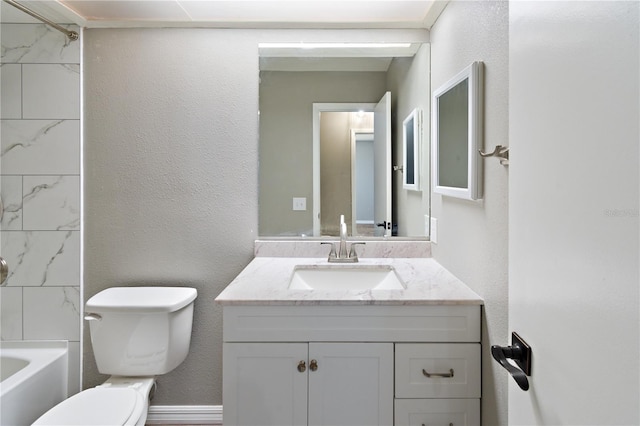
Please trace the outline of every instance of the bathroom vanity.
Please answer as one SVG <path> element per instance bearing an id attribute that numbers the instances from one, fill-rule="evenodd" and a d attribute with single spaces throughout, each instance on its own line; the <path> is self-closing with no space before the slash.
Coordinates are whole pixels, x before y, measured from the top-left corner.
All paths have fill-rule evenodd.
<path id="1" fill-rule="evenodd" d="M 296 269 L 331 271 L 331 280 L 339 281 L 340 268 L 353 268 L 355 265 L 332 265 L 324 258 L 284 258 L 256 257 L 215 300 L 223 306 L 223 418 L 226 425 L 479 425 L 481 388 L 481 298 L 431 258 L 389 258 L 361 259 L 355 268 L 377 270 L 381 267 L 392 270 L 402 284 L 402 289 L 361 289 L 338 285 L 320 289 L 291 286 Z"/>

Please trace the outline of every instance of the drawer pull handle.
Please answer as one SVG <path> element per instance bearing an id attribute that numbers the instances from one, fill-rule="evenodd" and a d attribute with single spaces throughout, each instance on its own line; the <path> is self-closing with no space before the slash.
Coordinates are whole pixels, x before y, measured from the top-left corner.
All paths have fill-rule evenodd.
<path id="1" fill-rule="evenodd" d="M 302 373 L 306 371 L 306 365 L 305 361 L 301 360 L 297 366 L 297 370 Z"/>
<path id="2" fill-rule="evenodd" d="M 424 376 L 429 378 L 434 377 L 440 377 L 449 378 L 454 377 L 454 370 L 450 369 L 448 373 L 430 373 L 425 370 L 425 369 L 421 369 Z"/>
<path id="3" fill-rule="evenodd" d="M 310 362 L 310 367 L 309 365 L 310 370 L 316 372 L 318 368 L 318 364 L 317 360 L 313 359 Z"/>

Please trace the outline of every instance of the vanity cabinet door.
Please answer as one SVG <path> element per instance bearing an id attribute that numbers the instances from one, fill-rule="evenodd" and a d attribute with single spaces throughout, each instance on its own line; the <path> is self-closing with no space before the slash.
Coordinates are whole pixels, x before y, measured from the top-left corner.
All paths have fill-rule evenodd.
<path id="1" fill-rule="evenodd" d="M 393 424 L 393 383 L 394 377 L 393 364 L 394 356 L 392 343 L 309 343 L 309 426 L 339 425 L 344 426 L 370 426 L 381 425 L 387 426 Z"/>
<path id="2" fill-rule="evenodd" d="M 223 425 L 228 426 L 302 426 L 307 424 L 308 343 L 225 343 L 223 349 L 223 385 L 224 405 Z"/>

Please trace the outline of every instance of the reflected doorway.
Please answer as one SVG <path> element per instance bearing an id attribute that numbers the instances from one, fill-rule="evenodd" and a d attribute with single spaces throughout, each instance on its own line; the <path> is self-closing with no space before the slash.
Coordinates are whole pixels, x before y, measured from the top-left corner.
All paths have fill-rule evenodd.
<path id="1" fill-rule="evenodd" d="M 362 158 L 360 162 L 357 150 L 357 135 L 373 134 L 373 112 L 361 111 L 323 111 L 319 113 L 320 139 L 320 162 L 319 166 L 320 174 L 320 235 L 327 236 L 339 236 L 339 216 L 344 215 L 348 228 L 348 235 L 358 235 L 357 222 L 357 188 L 361 183 L 361 192 L 369 190 L 367 194 L 361 194 L 363 199 L 373 199 L 373 182 L 359 182 L 358 175 L 358 163 L 360 167 L 361 181 L 373 175 L 373 164 L 369 164 L 370 170 L 368 175 L 364 169 L 366 157 Z"/>
<path id="2" fill-rule="evenodd" d="M 313 104 L 313 204 L 314 236 L 339 236 L 339 218 L 343 214 L 348 227 L 348 234 L 352 236 L 378 236 L 391 235 L 391 177 L 390 95 L 388 91 L 378 104 Z M 363 199 L 373 198 L 373 219 L 367 212 L 368 208 L 363 204 L 362 215 L 358 215 L 357 189 L 359 184 L 356 169 L 358 159 L 356 151 L 356 134 L 373 135 L 372 154 L 373 160 L 368 173 L 361 173 Z M 360 219 L 362 226 L 357 226 Z"/>

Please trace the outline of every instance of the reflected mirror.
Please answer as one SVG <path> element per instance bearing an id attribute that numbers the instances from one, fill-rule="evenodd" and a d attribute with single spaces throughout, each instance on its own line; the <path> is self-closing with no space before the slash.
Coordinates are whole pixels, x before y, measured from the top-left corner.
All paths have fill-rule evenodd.
<path id="1" fill-rule="evenodd" d="M 433 119 L 433 168 L 434 192 L 453 197 L 475 200 L 482 197 L 482 162 L 478 151 L 482 142 L 482 62 L 474 62 L 448 81 L 434 92 L 432 109 Z"/>
<path id="2" fill-rule="evenodd" d="M 403 122 L 403 184 L 404 188 L 412 190 L 419 190 L 419 160 L 421 141 L 420 142 L 421 112 L 419 109 L 414 109 Z"/>
<path id="3" fill-rule="evenodd" d="M 410 191 L 403 187 L 404 177 L 402 170 L 393 171 L 392 166 L 403 163 L 402 120 L 415 108 L 429 111 L 429 45 L 419 43 L 412 46 L 410 53 L 402 52 L 400 56 L 368 56 L 360 52 L 357 56 L 322 52 L 271 50 L 260 47 L 260 108 L 259 233 L 260 237 L 301 237 L 337 235 L 339 215 L 344 213 L 349 235 L 364 237 L 383 235 L 423 238 L 429 235 L 425 220 L 429 207 L 428 193 Z M 340 104 L 376 105 L 388 91 L 390 95 L 389 164 L 384 168 L 389 175 L 389 220 L 374 220 L 367 211 L 376 193 L 364 180 L 380 175 L 363 165 L 373 163 L 371 146 L 375 125 L 361 108 L 345 111 L 346 118 L 330 117 L 327 110 L 322 120 L 313 105 Z M 329 119 L 340 123 L 339 127 L 330 127 L 322 138 L 334 143 L 342 139 L 346 145 L 334 150 L 340 153 L 320 156 L 320 152 L 327 153 L 325 148 L 314 149 L 314 121 L 329 123 Z M 415 174 L 429 181 L 429 155 L 422 155 Z M 320 161 L 331 170 L 327 176 L 315 177 L 314 164 Z M 343 201 L 328 201 L 327 193 Z M 420 139 L 424 145 L 429 139 L 423 135 Z M 429 129 L 419 129 L 427 134 Z M 430 152 L 427 145 L 423 152 Z"/>

